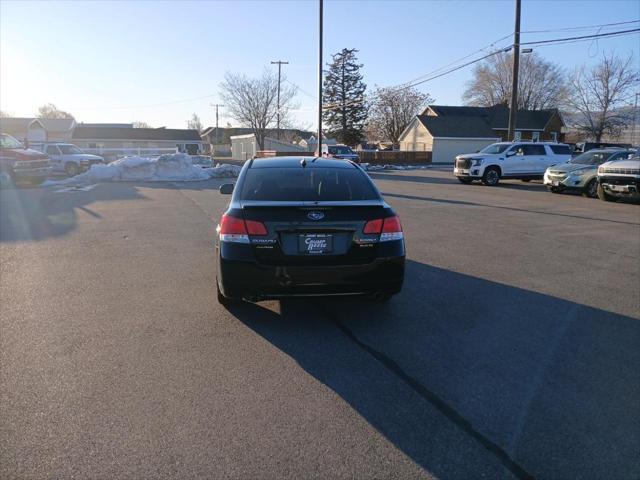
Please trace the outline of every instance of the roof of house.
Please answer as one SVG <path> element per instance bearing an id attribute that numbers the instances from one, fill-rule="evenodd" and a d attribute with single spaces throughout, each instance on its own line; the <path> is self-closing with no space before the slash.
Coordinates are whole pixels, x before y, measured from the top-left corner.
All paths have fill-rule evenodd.
<path id="1" fill-rule="evenodd" d="M 219 138 L 221 141 L 228 142 L 231 136 L 236 136 L 245 135 L 253 133 L 253 129 L 246 127 L 217 127 L 208 127 L 200 133 L 203 138 L 212 139 Z M 308 137 L 312 133 L 297 129 L 286 129 L 284 128 L 280 130 L 282 135 L 293 134 L 300 136 L 302 138 Z M 265 134 L 269 136 L 277 136 L 277 129 L 270 128 L 265 130 Z"/>
<path id="2" fill-rule="evenodd" d="M 26 117 L 6 117 L 0 119 L 0 130 L 9 132 L 26 131 L 30 124 L 39 122 L 43 126 L 46 131 L 53 133 L 61 133 L 70 131 L 75 125 L 75 119 L 55 119 Z"/>
<path id="3" fill-rule="evenodd" d="M 435 116 L 419 115 L 417 118 L 425 127 L 433 137 L 479 138 L 496 138 L 496 132 L 490 126 L 486 117 L 478 116 L 442 116 L 444 117 Z"/>
<path id="4" fill-rule="evenodd" d="M 451 106 L 429 105 L 424 113 L 430 109 L 439 117 L 465 117 L 469 118 L 478 117 L 485 117 L 492 129 L 499 130 L 508 129 L 509 108 L 499 105 L 488 107 L 458 106 Z M 559 114 L 557 109 L 549 109 L 547 110 L 518 110 L 516 121 L 516 130 L 543 130 L 555 114 Z"/>
<path id="5" fill-rule="evenodd" d="M 193 129 L 146 128 L 113 127 L 98 127 L 79 125 L 75 128 L 72 138 L 80 140 L 153 140 L 176 141 L 201 142 L 202 140 L 198 131 Z"/>

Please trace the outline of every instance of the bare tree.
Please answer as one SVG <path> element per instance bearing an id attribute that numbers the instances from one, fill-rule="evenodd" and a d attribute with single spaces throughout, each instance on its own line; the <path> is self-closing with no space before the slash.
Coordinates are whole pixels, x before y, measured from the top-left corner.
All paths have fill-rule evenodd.
<path id="1" fill-rule="evenodd" d="M 367 135 L 374 135 L 377 140 L 393 142 L 395 144 L 399 142 L 399 137 L 408 125 L 423 108 L 434 100 L 429 94 L 423 93 L 414 88 L 408 88 L 400 89 L 387 87 L 383 88 L 377 87 L 373 94 L 370 104 L 369 119 L 367 127 Z"/>
<path id="2" fill-rule="evenodd" d="M 58 109 L 52 102 L 47 104 L 43 105 L 38 108 L 38 118 L 55 119 L 73 119 L 74 117 L 69 113 L 65 111 Z"/>
<path id="3" fill-rule="evenodd" d="M 222 100 L 225 104 L 229 116 L 238 122 L 243 126 L 251 128 L 256 137 L 258 149 L 264 149 L 264 141 L 266 134 L 266 129 L 273 124 L 277 114 L 277 102 L 278 80 L 277 74 L 266 69 L 260 78 L 250 78 L 242 74 L 226 73 L 224 81 L 220 84 Z M 297 94 L 297 87 L 287 84 L 283 75 L 280 94 L 280 109 L 281 123 L 285 123 L 290 111 L 292 99 Z"/>
<path id="4" fill-rule="evenodd" d="M 135 121 L 132 123 L 133 127 L 134 128 L 152 128 L 149 124 L 143 121 Z"/>
<path id="5" fill-rule="evenodd" d="M 619 136 L 623 128 L 632 123 L 632 117 L 618 108 L 625 105 L 631 95 L 631 91 L 640 83 L 640 76 L 634 67 L 632 54 L 625 59 L 612 55 L 604 54 L 600 63 L 589 69 L 584 66 L 577 69 L 571 77 L 572 94 L 569 98 L 567 103 L 568 109 L 576 113 L 575 128 L 599 142 L 605 134 L 615 137 Z"/>
<path id="6" fill-rule="evenodd" d="M 559 107 L 566 98 L 567 92 L 565 76 L 561 68 L 555 64 L 545 60 L 534 52 L 526 55 L 521 56 L 518 83 L 518 109 L 539 110 Z M 512 80 L 512 54 L 499 53 L 476 65 L 473 78 L 468 84 L 463 96 L 463 101 L 469 105 L 478 106 L 508 105 L 510 101 Z"/>
<path id="7" fill-rule="evenodd" d="M 191 119 L 187 121 L 187 128 L 190 129 L 196 130 L 200 133 L 203 129 L 203 126 L 199 117 L 196 113 L 193 113 Z"/>

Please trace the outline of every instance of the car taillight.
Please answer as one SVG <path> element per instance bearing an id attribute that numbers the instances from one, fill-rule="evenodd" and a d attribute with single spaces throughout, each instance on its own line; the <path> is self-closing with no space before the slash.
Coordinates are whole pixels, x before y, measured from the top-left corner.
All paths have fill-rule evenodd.
<path id="1" fill-rule="evenodd" d="M 363 229 L 363 233 L 368 234 L 380 234 L 380 242 L 396 240 L 399 240 L 403 238 L 402 228 L 399 217 L 394 216 L 381 219 L 370 220 L 366 223 Z"/>
<path id="2" fill-rule="evenodd" d="M 363 230 L 363 233 L 368 234 L 378 234 L 381 232 L 383 224 L 383 219 L 374 219 L 376 220 L 371 220 L 366 223 Z"/>
<path id="3" fill-rule="evenodd" d="M 218 231 L 221 241 L 239 243 L 249 243 L 249 235 L 255 236 L 266 235 L 267 231 L 265 225 L 261 222 L 249 220 L 245 221 L 241 219 L 225 214 L 221 219 L 218 227 Z"/>
<path id="4" fill-rule="evenodd" d="M 248 234 L 251 235 L 258 236 L 267 235 L 267 231 L 266 227 L 262 222 L 250 220 L 245 221 Z"/>

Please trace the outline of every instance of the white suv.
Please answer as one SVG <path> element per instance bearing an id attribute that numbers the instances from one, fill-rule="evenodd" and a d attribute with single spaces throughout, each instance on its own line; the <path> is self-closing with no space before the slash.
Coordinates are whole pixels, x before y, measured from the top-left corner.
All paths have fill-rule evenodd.
<path id="1" fill-rule="evenodd" d="M 485 185 L 494 186 L 498 184 L 500 179 L 520 179 L 524 181 L 535 179 L 542 179 L 545 172 L 549 166 L 568 161 L 571 157 L 571 151 L 568 145 L 552 142 L 503 142 L 490 145 L 474 154 L 464 154 L 456 156 L 454 174 L 460 182 L 467 184 L 479 179 Z"/>

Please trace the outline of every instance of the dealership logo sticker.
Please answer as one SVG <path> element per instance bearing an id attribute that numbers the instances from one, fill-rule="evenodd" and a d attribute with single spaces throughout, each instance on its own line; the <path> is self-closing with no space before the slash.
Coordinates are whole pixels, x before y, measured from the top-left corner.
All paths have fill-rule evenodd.
<path id="1" fill-rule="evenodd" d="M 307 217 L 311 220 L 317 221 L 322 219 L 325 217 L 324 213 L 323 213 L 319 211 L 312 211 L 307 214 Z"/>

